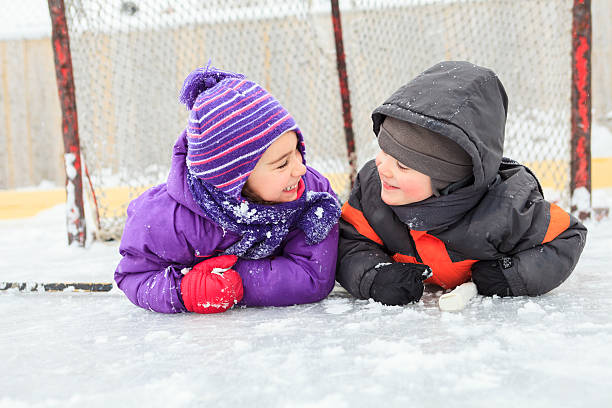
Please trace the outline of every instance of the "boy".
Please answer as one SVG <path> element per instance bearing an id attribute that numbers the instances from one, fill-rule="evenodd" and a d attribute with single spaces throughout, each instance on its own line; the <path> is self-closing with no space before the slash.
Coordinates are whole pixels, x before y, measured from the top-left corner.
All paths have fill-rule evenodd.
<path id="1" fill-rule="evenodd" d="M 343 205 L 336 280 L 358 299 L 370 298 L 388 305 L 401 305 L 418 301 L 423 293 L 423 281 L 451 289 L 472 279 L 480 294 L 506 296 L 541 295 L 560 285 L 574 269 L 585 243 L 586 229 L 579 221 L 555 205 L 545 201 L 538 180 L 527 168 L 502 156 L 507 108 L 507 97 L 501 82 L 491 70 L 465 62 L 450 61 L 435 65 L 402 87 L 372 113 L 373 127 L 381 149 L 375 160 L 366 163 L 359 173 L 349 200 Z"/>

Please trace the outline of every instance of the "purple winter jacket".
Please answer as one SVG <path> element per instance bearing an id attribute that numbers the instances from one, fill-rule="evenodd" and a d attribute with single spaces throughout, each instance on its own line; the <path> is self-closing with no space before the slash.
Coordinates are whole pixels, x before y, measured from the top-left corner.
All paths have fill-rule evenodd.
<path id="1" fill-rule="evenodd" d="M 148 190 L 129 204 L 127 212 L 128 216 L 119 250 L 122 256 L 115 273 L 115 281 L 119 287 L 135 305 L 161 313 L 178 313 L 187 311 L 182 302 L 180 291 L 183 268 L 189 268 L 210 257 L 219 255 L 240 238 L 236 233 L 224 230 L 206 215 L 193 199 L 186 180 L 186 140 L 184 131 L 175 144 L 171 167 L 167 182 Z M 304 233 L 298 229 L 291 230 L 275 253 L 271 257 L 255 260 L 239 258 L 233 268 L 241 275 L 245 294 L 239 305 L 258 306 L 280 306 L 316 302 L 326 297 L 334 286 L 338 239 L 338 228 L 336 224 L 324 240 L 312 246 L 306 245 Z M 315 170 L 309 167 L 304 177 L 307 191 L 328 192 L 334 195 L 328 180 Z"/>

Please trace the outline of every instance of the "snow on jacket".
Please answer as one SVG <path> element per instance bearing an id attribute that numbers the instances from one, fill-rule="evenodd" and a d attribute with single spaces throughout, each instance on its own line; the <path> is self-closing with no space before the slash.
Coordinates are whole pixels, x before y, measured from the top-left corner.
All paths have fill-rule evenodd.
<path id="1" fill-rule="evenodd" d="M 223 229 L 206 215 L 194 200 L 187 184 L 185 159 L 187 148 L 184 132 L 175 144 L 170 173 L 167 182 L 150 189 L 130 203 L 120 248 L 122 258 L 115 272 L 115 279 L 119 287 L 135 305 L 163 313 L 187 312 L 180 295 L 180 286 L 184 268 L 189 268 L 210 257 L 220 255 L 229 247 L 240 239 L 239 235 Z M 258 306 L 279 306 L 315 302 L 327 296 L 333 287 L 338 238 L 338 227 L 336 224 L 324 240 L 314 245 L 306 245 L 304 232 L 296 228 L 290 231 L 275 253 L 271 257 L 255 260 L 240 258 L 233 268 L 239 273 L 243 282 L 244 296 L 239 305 Z M 307 166 L 307 172 L 303 177 L 308 191 L 327 192 L 334 195 L 328 180 L 315 170 Z"/>
<path id="2" fill-rule="evenodd" d="M 509 159 L 502 160 L 502 153 L 507 101 L 502 85 L 492 71 L 461 62 L 446 62 L 426 72 L 403 87 L 373 112 L 374 128 L 376 134 L 385 114 L 425 127 L 449 138 L 464 148 L 472 158 L 475 184 L 463 188 L 484 191 L 483 195 L 452 224 L 428 231 L 418 231 L 398 219 L 397 212 L 381 200 L 381 183 L 374 161 L 367 162 L 359 173 L 350 197 L 343 207 L 340 231 L 337 277 L 339 283 L 357 298 L 369 298 L 371 285 L 377 272 L 376 265 L 383 262 L 414 262 L 428 264 L 435 274 L 426 281 L 449 289 L 470 280 L 472 265 L 479 260 L 503 260 L 503 272 L 514 295 L 541 295 L 560 285 L 572 272 L 585 245 L 586 229 L 579 221 L 556 205 L 545 201 L 538 181 L 527 168 Z"/>

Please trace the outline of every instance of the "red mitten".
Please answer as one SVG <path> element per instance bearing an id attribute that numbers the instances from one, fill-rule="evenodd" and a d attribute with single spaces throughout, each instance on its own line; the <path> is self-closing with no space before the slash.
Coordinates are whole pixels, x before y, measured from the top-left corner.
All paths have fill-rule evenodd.
<path id="1" fill-rule="evenodd" d="M 241 300 L 243 296 L 243 291 L 242 282 L 239 274 L 231 268 L 237 260 L 237 256 L 233 255 L 224 255 L 208 259 L 197 264 L 182 278 L 181 285 L 181 295 L 186 308 L 191 312 L 202 313 L 217 313 L 225 311 Z"/>

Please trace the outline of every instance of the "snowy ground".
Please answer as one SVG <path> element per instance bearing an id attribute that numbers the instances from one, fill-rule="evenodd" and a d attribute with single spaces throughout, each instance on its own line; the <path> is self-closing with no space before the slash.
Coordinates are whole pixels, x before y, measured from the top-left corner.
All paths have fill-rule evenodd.
<path id="1" fill-rule="evenodd" d="M 236 309 L 220 315 L 159 315 L 133 306 L 117 288 L 108 293 L 25 293 L 14 290 L 0 291 L 0 391 L 0 407 L 79 407 L 134 406 L 163 407 L 203 406 L 214 401 L 228 407 L 246 403 L 255 407 L 353 407 L 357 406 L 452 407 L 496 406 L 509 407 L 612 407 L 612 281 L 611 276 L 612 220 L 590 224 L 587 246 L 575 273 L 558 289 L 540 298 L 495 299 L 478 297 L 461 313 L 441 313 L 436 302 L 439 293 L 427 292 L 419 305 L 392 307 L 354 299 L 337 289 L 321 303 L 283 308 Z M 80 281 L 85 280 L 110 281 L 118 258 L 116 245 L 96 243 L 86 250 L 66 247 L 62 205 L 29 219 L 0 221 L 0 281 Z M 612 190 L 595 196 L 601 205 L 612 197 Z"/>

